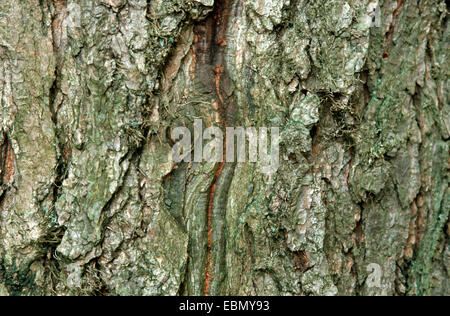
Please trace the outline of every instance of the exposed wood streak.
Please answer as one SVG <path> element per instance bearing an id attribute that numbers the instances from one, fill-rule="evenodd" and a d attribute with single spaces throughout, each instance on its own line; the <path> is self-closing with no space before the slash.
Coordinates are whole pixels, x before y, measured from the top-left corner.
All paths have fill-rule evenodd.
<path id="1" fill-rule="evenodd" d="M 388 31 L 385 38 L 386 46 L 386 47 L 385 51 L 383 55 L 384 59 L 389 57 L 389 53 L 390 45 L 392 44 L 392 40 L 394 32 L 395 32 L 395 28 L 397 24 L 400 13 L 405 3 L 405 0 L 397 0 L 397 6 L 393 13 L 393 15 L 392 22 Z"/>
<path id="2" fill-rule="evenodd" d="M 214 85 L 214 93 L 217 100 L 212 102 L 212 106 L 215 113 L 215 121 L 225 129 L 230 115 L 227 115 L 235 109 L 227 100 L 229 93 L 222 93 L 228 89 L 223 86 L 223 77 L 226 73 L 225 58 L 225 50 L 227 45 L 226 36 L 230 12 L 231 0 L 217 0 L 212 14 L 204 24 L 203 26 L 197 27 L 196 42 L 194 53 L 197 67 L 202 64 L 211 65 Z M 219 189 L 222 196 L 224 190 L 228 191 L 230 185 L 225 180 L 221 185 L 220 179 L 225 166 L 226 148 L 226 136 L 223 147 L 223 157 L 215 176 L 209 194 L 207 221 L 208 240 L 204 284 L 204 295 L 209 295 L 211 292 L 211 285 L 212 281 L 215 277 L 213 270 L 213 250 L 214 242 L 222 242 L 220 241 L 215 241 L 213 235 L 213 230 L 215 218 L 214 215 L 219 216 L 219 222 L 221 214 L 214 214 L 221 212 L 214 203 L 217 198 L 216 194 Z M 227 205 L 219 205 L 220 209 Z M 222 246 L 216 245 L 216 250 Z M 227 187 L 218 187 L 222 185 Z"/>
<path id="3" fill-rule="evenodd" d="M 223 65 L 217 65 L 215 69 L 215 80 L 216 92 L 220 101 L 221 104 L 224 105 L 224 99 L 220 90 L 221 78 L 224 69 Z"/>
<path id="4" fill-rule="evenodd" d="M 3 147 L 3 154 L 2 152 L 3 160 L 2 172 L 3 174 L 3 181 L 1 181 L 5 184 L 11 185 L 13 183 L 15 174 L 16 173 L 15 166 L 15 158 L 14 151 L 11 144 L 6 137 L 5 140 Z"/>
<path id="5" fill-rule="evenodd" d="M 208 221 L 207 225 L 208 229 L 208 243 L 207 260 L 205 274 L 205 282 L 204 289 L 205 295 L 209 295 L 210 289 L 211 281 L 214 277 L 214 274 L 210 271 L 211 261 L 212 254 L 211 253 L 213 241 L 212 238 L 212 221 L 213 203 L 216 189 L 217 181 L 222 172 L 224 165 L 225 155 L 225 151 L 224 153 L 223 159 L 216 174 L 211 188 L 209 196 L 208 209 Z"/>

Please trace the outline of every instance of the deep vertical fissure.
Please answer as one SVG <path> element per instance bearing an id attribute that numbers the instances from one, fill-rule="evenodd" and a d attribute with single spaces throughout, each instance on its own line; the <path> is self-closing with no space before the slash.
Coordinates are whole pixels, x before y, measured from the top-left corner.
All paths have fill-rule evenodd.
<path id="1" fill-rule="evenodd" d="M 224 129 L 233 124 L 235 107 L 229 89 L 229 79 L 225 60 L 227 45 L 227 33 L 231 10 L 231 0 L 217 0 L 214 5 L 214 9 L 205 21 L 195 27 L 195 40 L 194 49 L 197 65 L 197 71 L 202 81 L 213 83 L 211 87 L 211 94 L 215 101 L 213 107 L 217 114 L 219 125 Z M 234 166 L 225 162 L 226 150 L 226 136 L 223 143 L 223 156 L 215 174 L 210 188 L 208 197 L 206 229 L 207 233 L 207 248 L 203 289 L 205 295 L 214 294 L 216 290 L 212 286 L 213 280 L 218 277 L 214 273 L 215 262 L 220 259 L 223 248 L 223 234 L 213 230 L 217 228 L 223 231 L 224 213 L 226 207 L 223 196 L 227 196 L 230 184 L 228 178 L 232 177 Z"/>

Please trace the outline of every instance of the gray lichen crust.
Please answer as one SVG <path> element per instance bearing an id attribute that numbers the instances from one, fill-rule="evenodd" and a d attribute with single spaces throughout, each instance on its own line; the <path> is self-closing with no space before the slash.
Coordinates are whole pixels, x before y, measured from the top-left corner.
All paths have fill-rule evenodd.
<path id="1" fill-rule="evenodd" d="M 0 0 L 0 295 L 449 295 L 450 238 L 449 142 L 450 136 L 448 7 L 443 0 L 113 0 Z M 193 128 L 194 119 L 201 119 L 204 126 L 280 127 L 280 165 L 275 175 L 264 175 L 262 163 L 175 163 L 171 156 L 172 146 L 171 131 L 176 127 Z"/>

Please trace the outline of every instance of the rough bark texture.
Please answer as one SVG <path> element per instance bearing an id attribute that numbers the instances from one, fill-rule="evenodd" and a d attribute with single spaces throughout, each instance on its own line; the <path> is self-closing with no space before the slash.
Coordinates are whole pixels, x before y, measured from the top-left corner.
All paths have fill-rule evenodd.
<path id="1" fill-rule="evenodd" d="M 0 295 L 450 295 L 449 154 L 450 121 L 449 92 L 449 27 L 445 0 L 45 0 L 0 0 Z M 171 130 L 179 126 L 193 127 L 194 118 L 202 118 L 204 126 L 280 126 L 280 168 L 272 177 L 261 173 L 261 163 L 174 163 L 170 157 L 172 145 Z M 381 26 L 374 26 L 372 11 L 379 4 Z"/>

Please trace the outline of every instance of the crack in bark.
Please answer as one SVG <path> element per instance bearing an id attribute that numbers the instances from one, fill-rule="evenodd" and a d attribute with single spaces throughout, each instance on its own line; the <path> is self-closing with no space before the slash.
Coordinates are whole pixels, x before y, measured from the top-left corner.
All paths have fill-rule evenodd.
<path id="1" fill-rule="evenodd" d="M 4 141 L 1 146 L 2 164 L 0 171 L 1 171 L 1 180 L 0 185 L 12 185 L 14 180 L 15 172 L 15 158 L 14 151 L 6 133 L 4 133 Z"/>
<path id="2" fill-rule="evenodd" d="M 61 73 L 64 50 L 64 45 L 66 38 L 65 30 L 63 26 L 67 14 L 66 10 L 67 6 L 67 0 L 54 0 L 53 5 L 55 11 L 52 16 L 51 26 L 53 49 L 56 63 L 54 73 L 54 80 L 49 92 L 49 107 L 52 121 L 54 126 L 56 146 L 58 153 L 56 172 L 53 188 L 53 205 L 55 204 L 58 198 L 60 189 L 64 180 L 68 175 L 68 164 L 71 158 L 71 149 L 69 145 L 64 143 L 58 129 L 58 121 L 57 116 L 58 108 L 62 102 L 62 98 L 58 103 L 58 94 L 60 94 L 61 77 Z"/>
<path id="3" fill-rule="evenodd" d="M 214 97 L 213 108 L 217 123 L 225 128 L 234 122 L 235 107 L 230 89 L 230 84 L 225 62 L 225 58 L 227 43 L 227 32 L 230 19 L 232 4 L 232 0 L 216 0 L 213 11 L 205 21 L 195 27 L 194 52 L 194 63 L 195 71 L 190 71 L 191 79 L 198 78 L 207 85 L 212 82 L 211 93 Z M 223 156 L 215 175 L 209 191 L 207 213 L 207 245 L 206 262 L 203 289 L 205 295 L 214 294 L 216 290 L 216 284 L 221 277 L 217 275 L 218 271 L 213 271 L 213 267 L 217 267 L 216 261 L 222 260 L 224 248 L 223 232 L 225 219 L 226 200 L 234 171 L 234 163 L 225 163 L 226 151 L 226 136 L 223 145 Z"/>
<path id="4" fill-rule="evenodd" d="M 397 26 L 398 19 L 402 9 L 405 3 L 405 0 L 397 0 L 397 6 L 393 13 L 393 18 L 389 29 L 385 37 L 386 48 L 385 51 L 383 55 L 384 59 L 389 57 L 389 50 L 392 43 L 393 33 L 394 35 L 396 24 Z"/>
<path id="5" fill-rule="evenodd" d="M 10 201 L 9 193 L 11 188 L 14 184 L 14 177 L 16 172 L 15 167 L 15 157 L 11 142 L 9 141 L 7 133 L 3 131 L 3 142 L 0 146 L 0 211 L 8 210 L 8 206 Z M 1 216 L 0 218 L 0 224 L 1 222 Z M 1 232 L 1 226 L 0 228 L 0 234 Z"/>
<path id="6" fill-rule="evenodd" d="M 214 277 L 214 274 L 210 272 L 212 244 L 213 244 L 212 239 L 212 218 L 213 206 L 214 196 L 216 188 L 218 178 L 221 174 L 223 168 L 224 162 L 221 162 L 218 170 L 216 174 L 209 194 L 208 209 L 207 221 L 208 237 L 207 260 L 206 264 L 205 275 L 204 294 L 209 296 L 210 286 L 211 281 Z"/>

